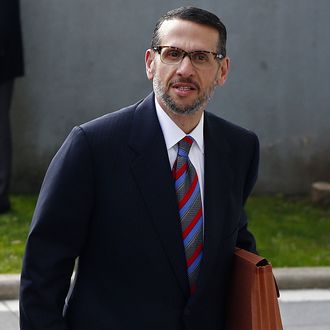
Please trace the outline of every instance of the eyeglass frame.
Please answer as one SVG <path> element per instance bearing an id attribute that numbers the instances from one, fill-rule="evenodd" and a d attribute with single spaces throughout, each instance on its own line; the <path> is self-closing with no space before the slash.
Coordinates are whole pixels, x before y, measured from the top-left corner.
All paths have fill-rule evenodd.
<path id="1" fill-rule="evenodd" d="M 177 65 L 181 63 L 186 56 L 188 56 L 192 64 L 195 66 L 194 62 L 192 61 L 191 54 L 201 52 L 210 54 L 214 55 L 214 59 L 216 60 L 220 60 L 224 58 L 225 56 L 224 57 L 221 53 L 217 53 L 210 51 L 203 50 L 199 50 L 188 52 L 178 47 L 170 46 L 154 46 L 156 47 L 152 47 L 152 50 L 158 53 L 160 56 L 161 61 L 165 64 L 170 65 Z M 174 50 L 177 50 L 183 53 L 183 57 L 181 59 L 178 63 L 169 63 L 163 62 L 161 54 L 161 52 L 163 48 L 170 48 Z"/>

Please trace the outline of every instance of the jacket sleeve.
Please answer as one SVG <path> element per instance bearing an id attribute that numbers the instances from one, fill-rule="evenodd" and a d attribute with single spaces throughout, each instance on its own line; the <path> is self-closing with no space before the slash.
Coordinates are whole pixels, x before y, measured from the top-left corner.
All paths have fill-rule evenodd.
<path id="1" fill-rule="evenodd" d="M 68 330 L 67 326 L 63 317 L 63 308 L 69 288 L 75 260 L 79 255 L 85 240 L 89 222 L 91 217 L 93 204 L 94 188 L 91 151 L 82 128 L 76 127 L 70 134 L 50 164 L 43 183 L 36 207 L 28 237 L 21 276 L 20 299 L 20 325 L 22 330 Z"/>
<path id="2" fill-rule="evenodd" d="M 253 133 L 254 141 L 254 145 L 250 165 L 248 169 L 244 186 L 243 193 L 243 203 L 241 212 L 240 225 L 237 242 L 237 246 L 244 249 L 257 254 L 255 238 L 248 229 L 248 221 L 244 207 L 245 203 L 251 192 L 256 182 L 258 174 L 259 156 L 259 141 L 256 135 Z"/>

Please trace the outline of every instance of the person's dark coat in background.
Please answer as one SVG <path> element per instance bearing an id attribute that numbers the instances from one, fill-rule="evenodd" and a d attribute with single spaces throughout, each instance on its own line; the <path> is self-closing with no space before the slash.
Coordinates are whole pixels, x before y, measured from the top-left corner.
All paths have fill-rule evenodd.
<path id="1" fill-rule="evenodd" d="M 0 3 L 0 213 L 6 212 L 10 209 L 9 196 L 9 188 L 12 150 L 11 145 L 11 137 L 10 118 L 9 113 L 13 91 L 14 79 L 24 74 L 23 48 L 22 43 L 22 37 L 20 19 L 19 4 L 19 0 L 1 0 Z"/>
<path id="2" fill-rule="evenodd" d="M 19 8 L 19 0 L 1 0 L 0 5 L 0 85 L 16 77 L 22 76 L 24 72 L 22 39 L 20 19 Z"/>

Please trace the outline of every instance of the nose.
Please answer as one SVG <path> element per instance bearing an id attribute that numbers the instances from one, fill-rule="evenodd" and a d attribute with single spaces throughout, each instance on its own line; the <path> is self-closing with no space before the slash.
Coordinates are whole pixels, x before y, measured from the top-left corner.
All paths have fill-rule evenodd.
<path id="1" fill-rule="evenodd" d="M 189 56 L 187 54 L 178 65 L 177 70 L 177 74 L 182 76 L 184 77 L 188 77 L 194 75 L 195 71 L 195 69 Z"/>

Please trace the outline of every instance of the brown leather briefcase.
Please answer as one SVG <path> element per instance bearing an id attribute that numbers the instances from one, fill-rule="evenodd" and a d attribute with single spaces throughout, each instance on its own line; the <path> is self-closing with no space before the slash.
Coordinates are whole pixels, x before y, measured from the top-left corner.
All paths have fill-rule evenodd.
<path id="1" fill-rule="evenodd" d="M 272 267 L 265 258 L 259 256 L 242 249 L 236 249 L 234 255 L 231 287 L 229 293 L 229 303 L 227 315 L 227 330 L 283 330 L 278 301 L 279 293 L 275 279 L 272 271 Z"/>

